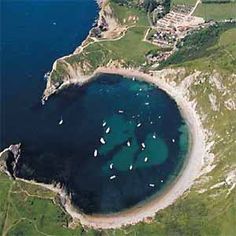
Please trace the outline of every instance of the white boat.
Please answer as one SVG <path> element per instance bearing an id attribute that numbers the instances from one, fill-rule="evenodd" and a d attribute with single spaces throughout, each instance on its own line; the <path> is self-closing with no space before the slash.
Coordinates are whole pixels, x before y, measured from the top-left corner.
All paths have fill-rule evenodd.
<path id="1" fill-rule="evenodd" d="M 114 176 L 110 176 L 110 180 L 117 178 L 116 177 L 116 175 L 112 175 Z"/>
<path id="2" fill-rule="evenodd" d="M 137 127 L 139 127 L 143 124 L 139 123 L 138 122 Z"/>
<path id="3" fill-rule="evenodd" d="M 175 139 L 172 139 L 173 144 L 175 141 Z"/>
<path id="4" fill-rule="evenodd" d="M 113 169 L 113 163 L 111 163 L 109 167 L 111 169 Z"/>
<path id="5" fill-rule="evenodd" d="M 158 118 L 160 119 L 161 117 L 159 114 Z"/>
<path id="6" fill-rule="evenodd" d="M 139 91 L 142 91 L 142 88 L 140 88 Z"/>
<path id="7" fill-rule="evenodd" d="M 94 157 L 97 157 L 98 153 L 97 149 L 95 149 L 94 152 Z"/>
<path id="8" fill-rule="evenodd" d="M 155 187 L 155 184 L 149 184 L 150 187 Z"/>
<path id="9" fill-rule="evenodd" d="M 110 127 L 108 127 L 105 132 L 106 132 L 107 135 L 110 131 Z"/>
<path id="10" fill-rule="evenodd" d="M 141 143 L 143 149 L 144 148 L 146 147 L 144 143 Z"/>
<path id="11" fill-rule="evenodd" d="M 133 77 L 132 80 L 135 81 L 135 77 Z"/>
<path id="12" fill-rule="evenodd" d="M 58 23 L 54 22 L 53 21 L 53 25 L 56 25 Z"/>
<path id="13" fill-rule="evenodd" d="M 160 181 L 163 182 L 163 180 Z"/>
<path id="14" fill-rule="evenodd" d="M 153 134 L 153 139 L 156 139 L 156 134 Z"/>
<path id="15" fill-rule="evenodd" d="M 125 112 L 123 110 L 119 110 L 119 111 L 117 112 L 121 114 Z"/>
<path id="16" fill-rule="evenodd" d="M 106 122 L 104 120 L 103 125 L 104 128 L 106 126 Z"/>
<path id="17" fill-rule="evenodd" d="M 145 102 L 145 105 L 149 105 L 149 102 Z"/>
<path id="18" fill-rule="evenodd" d="M 153 121 L 151 121 L 150 124 L 153 124 Z"/>
<path id="19" fill-rule="evenodd" d="M 131 145 L 131 144 L 128 140 L 127 145 L 129 148 Z"/>
<path id="20" fill-rule="evenodd" d="M 148 161 L 148 157 L 145 157 L 144 162 L 147 162 Z"/>
<path id="21" fill-rule="evenodd" d="M 100 142 L 103 144 L 105 144 L 105 142 L 104 138 L 100 138 Z"/>
<path id="22" fill-rule="evenodd" d="M 129 170 L 132 170 L 133 168 L 132 164 L 131 166 L 130 164 Z"/>
<path id="23" fill-rule="evenodd" d="M 62 125 L 64 121 L 63 122 L 62 116 L 59 122 L 59 125 Z"/>

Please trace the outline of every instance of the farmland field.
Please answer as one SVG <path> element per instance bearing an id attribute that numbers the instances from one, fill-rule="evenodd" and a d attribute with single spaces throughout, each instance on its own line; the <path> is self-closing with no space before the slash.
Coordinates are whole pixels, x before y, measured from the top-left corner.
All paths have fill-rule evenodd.
<path id="1" fill-rule="evenodd" d="M 194 6 L 197 0 L 173 0 L 171 3 L 172 7 L 174 5 L 190 5 Z"/>
<path id="2" fill-rule="evenodd" d="M 218 21 L 226 19 L 236 18 L 236 2 L 230 2 L 232 3 L 216 4 L 218 3 L 203 4 L 199 4 L 197 8 L 194 13 L 195 16 L 203 17 L 206 20 L 214 20 Z"/>

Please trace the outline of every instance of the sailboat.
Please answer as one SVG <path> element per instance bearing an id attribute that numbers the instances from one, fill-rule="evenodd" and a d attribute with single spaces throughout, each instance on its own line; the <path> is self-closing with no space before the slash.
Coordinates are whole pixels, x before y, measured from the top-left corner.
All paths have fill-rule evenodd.
<path id="1" fill-rule="evenodd" d="M 127 145 L 129 148 L 131 144 L 128 140 Z"/>
<path id="2" fill-rule="evenodd" d="M 109 126 L 106 130 L 106 134 L 108 134 L 110 132 L 110 128 Z"/>
<path id="3" fill-rule="evenodd" d="M 114 175 L 110 177 L 110 181 L 111 180 L 116 178 L 116 175 Z"/>
<path id="4" fill-rule="evenodd" d="M 100 138 L 100 142 L 103 144 L 105 144 L 105 142 L 104 138 Z"/>
<path id="5" fill-rule="evenodd" d="M 130 164 L 129 170 L 132 170 L 133 168 L 132 164 L 131 166 Z"/>
<path id="6" fill-rule="evenodd" d="M 94 157 L 97 157 L 98 153 L 97 149 L 95 149 L 94 152 Z"/>
<path id="7" fill-rule="evenodd" d="M 144 162 L 147 162 L 148 161 L 148 157 L 145 157 Z"/>
<path id="8" fill-rule="evenodd" d="M 59 125 L 62 125 L 64 121 L 63 122 L 62 116 L 59 122 Z"/>

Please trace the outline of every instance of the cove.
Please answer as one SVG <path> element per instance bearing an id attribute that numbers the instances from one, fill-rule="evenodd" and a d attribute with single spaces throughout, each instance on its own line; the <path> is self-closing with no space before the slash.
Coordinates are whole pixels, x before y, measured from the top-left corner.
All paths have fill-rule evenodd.
<path id="1" fill-rule="evenodd" d="M 156 195 L 160 194 L 180 173 L 188 152 L 188 129 L 174 100 L 169 97 L 165 92 L 152 85 L 142 81 L 128 79 L 118 75 L 103 74 L 94 80 L 80 87 L 73 86 L 50 98 L 46 105 L 40 108 L 39 134 L 24 146 L 23 142 L 23 152 L 17 166 L 17 176 L 26 179 L 33 179 L 38 182 L 60 184 L 71 198 L 72 204 L 86 214 L 104 214 L 118 212 L 131 207 Z M 43 128 L 46 122 L 48 129 Z"/>
<path id="2" fill-rule="evenodd" d="M 47 1 L 35 0 L 11 1 L 3 0 L 1 4 L 1 23 L 3 35 L 1 42 L 2 54 L 1 66 L 2 70 L 1 79 L 2 85 L 1 116 L 1 149 L 7 147 L 13 143 L 22 143 L 22 155 L 17 167 L 17 176 L 26 179 L 33 179 L 39 182 L 60 184 L 72 199 L 72 204 L 88 214 L 117 212 L 135 205 L 161 192 L 173 181 L 180 172 L 185 159 L 188 147 L 188 131 L 175 102 L 164 92 L 147 83 L 125 79 L 120 76 L 108 75 L 103 75 L 96 80 L 82 87 L 72 87 L 49 99 L 45 106 L 41 106 L 40 100 L 46 82 L 43 78 L 44 74 L 49 71 L 54 60 L 73 51 L 85 38 L 93 23 L 98 11 L 96 2 L 92 0 L 62 1 Z M 100 143 L 101 136 L 105 139 L 105 144 Z M 64 124 L 58 125 L 62 117 Z M 95 159 L 94 150 L 98 151 Z M 109 127 L 110 131 L 106 133 Z"/>

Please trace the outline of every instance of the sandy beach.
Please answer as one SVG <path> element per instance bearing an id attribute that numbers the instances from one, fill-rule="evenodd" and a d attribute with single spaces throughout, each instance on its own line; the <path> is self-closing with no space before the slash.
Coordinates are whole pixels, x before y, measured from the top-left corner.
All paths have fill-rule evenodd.
<path id="1" fill-rule="evenodd" d="M 80 85 L 90 81 L 98 75 L 103 73 L 114 74 L 118 74 L 128 78 L 136 77 L 136 78 L 153 84 L 166 92 L 173 98 L 174 98 L 180 110 L 188 125 L 191 138 L 191 146 L 189 151 L 189 155 L 186 161 L 185 166 L 177 179 L 167 187 L 161 196 L 155 197 L 129 209 L 120 212 L 115 214 L 103 215 L 87 215 L 80 213 L 75 209 L 74 209 L 69 200 L 66 201 L 65 206 L 66 211 L 75 219 L 79 219 L 82 225 L 98 229 L 118 228 L 125 225 L 137 223 L 146 219 L 147 218 L 155 216 L 156 212 L 167 207 L 172 204 L 186 191 L 191 187 L 195 180 L 200 176 L 204 161 L 204 157 L 207 153 L 205 141 L 206 140 L 205 133 L 201 124 L 200 118 L 197 113 L 193 102 L 188 101 L 187 97 L 183 94 L 183 90 L 177 86 L 173 86 L 157 76 L 153 76 L 136 70 L 121 69 L 113 68 L 98 68 L 91 77 L 83 77 L 82 82 L 81 79 L 71 81 L 72 84 L 80 83 Z"/>

